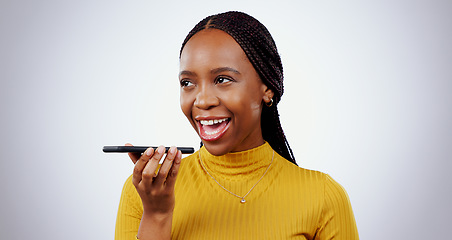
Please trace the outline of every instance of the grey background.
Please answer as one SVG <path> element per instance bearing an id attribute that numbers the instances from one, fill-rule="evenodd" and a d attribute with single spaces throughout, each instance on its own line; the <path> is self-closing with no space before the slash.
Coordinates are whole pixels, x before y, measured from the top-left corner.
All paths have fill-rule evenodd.
<path id="1" fill-rule="evenodd" d="M 123 181 L 131 174 L 133 164 L 122 154 L 102 154 L 102 145 L 116 145 L 131 142 L 137 145 L 168 145 L 199 146 L 199 139 L 179 109 L 178 52 L 185 35 L 201 19 L 211 14 L 229 10 L 241 10 L 253 15 L 266 25 L 276 40 L 285 68 L 285 94 L 279 107 L 283 126 L 300 166 L 328 173 L 345 187 L 352 203 L 361 239 L 448 239 L 452 197 L 450 175 L 452 147 L 452 71 L 452 3 L 448 1 L 283 1 L 108 1 L 0 1 L 0 109 L 1 113 L 0 176 L 0 239 L 113 239 L 116 213 Z"/>

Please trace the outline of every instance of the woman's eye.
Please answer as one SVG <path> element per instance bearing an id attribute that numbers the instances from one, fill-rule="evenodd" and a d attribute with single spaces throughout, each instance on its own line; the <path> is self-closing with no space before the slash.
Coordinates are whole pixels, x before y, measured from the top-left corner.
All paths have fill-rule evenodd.
<path id="1" fill-rule="evenodd" d="M 230 82 L 233 80 L 223 77 L 218 77 L 215 82 L 216 84 L 220 84 Z"/>
<path id="2" fill-rule="evenodd" d="M 181 80 L 180 83 L 181 87 L 189 87 L 193 85 L 193 83 L 187 80 Z"/>

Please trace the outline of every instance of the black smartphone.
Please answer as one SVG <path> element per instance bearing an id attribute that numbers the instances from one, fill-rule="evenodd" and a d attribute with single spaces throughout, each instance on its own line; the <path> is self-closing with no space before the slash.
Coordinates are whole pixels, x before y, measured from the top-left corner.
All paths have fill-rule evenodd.
<path id="1" fill-rule="evenodd" d="M 103 152 L 108 153 L 120 153 L 127 152 L 142 153 L 146 151 L 149 147 L 147 146 L 104 146 L 103 148 Z M 194 153 L 194 148 L 192 147 L 178 147 L 176 148 L 182 152 L 182 154 L 189 154 Z M 167 153 L 170 147 L 165 147 L 165 153 Z M 154 150 L 158 148 L 156 147 L 151 147 L 155 149 Z"/>

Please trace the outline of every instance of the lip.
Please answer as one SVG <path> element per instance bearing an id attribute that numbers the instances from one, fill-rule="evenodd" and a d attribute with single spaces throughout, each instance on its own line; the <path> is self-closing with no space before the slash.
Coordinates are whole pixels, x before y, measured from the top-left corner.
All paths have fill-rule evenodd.
<path id="1" fill-rule="evenodd" d="M 193 118 L 195 119 L 194 120 L 198 121 L 203 120 L 217 120 L 227 118 L 231 119 L 229 118 L 231 117 L 225 116 L 197 116 Z"/>
<path id="2" fill-rule="evenodd" d="M 226 133 L 229 128 L 231 119 L 228 117 L 222 117 L 214 116 L 216 117 L 206 116 L 195 117 L 195 121 L 198 128 L 198 133 L 202 140 L 207 141 L 215 141 L 220 139 Z M 206 125 L 201 124 L 201 121 L 218 120 L 223 120 L 221 119 L 225 119 L 227 120 L 220 123 L 219 122 L 217 128 L 219 128 L 218 130 L 214 130 L 214 131 L 210 130 L 209 132 L 209 127 Z"/>

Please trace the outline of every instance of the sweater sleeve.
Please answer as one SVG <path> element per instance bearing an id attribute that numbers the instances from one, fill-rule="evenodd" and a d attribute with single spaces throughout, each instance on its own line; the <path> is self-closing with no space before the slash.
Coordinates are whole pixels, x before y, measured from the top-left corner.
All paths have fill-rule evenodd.
<path id="1" fill-rule="evenodd" d="M 123 188 L 121 196 L 117 215 L 115 231 L 115 240 L 135 240 L 139 227 L 141 220 L 143 210 L 142 206 L 141 199 L 136 191 L 135 187 L 132 183 L 132 175 L 126 181 Z"/>
<path id="2" fill-rule="evenodd" d="M 324 190 L 324 204 L 322 212 L 322 216 L 319 223 L 319 228 L 315 238 L 317 240 L 358 240 L 359 238 L 355 220 L 350 201 L 346 192 L 345 189 L 328 175 L 326 175 Z"/>

